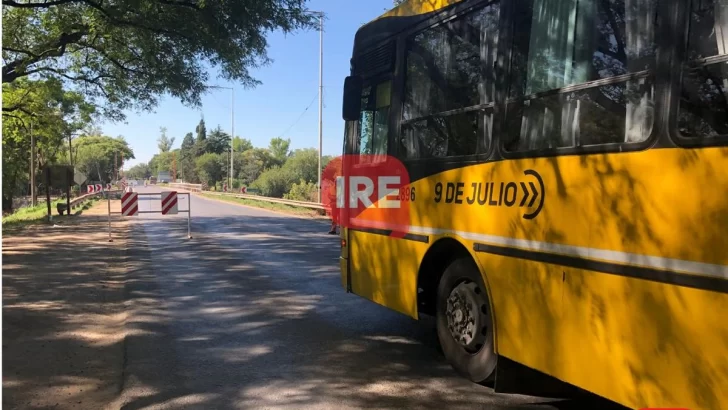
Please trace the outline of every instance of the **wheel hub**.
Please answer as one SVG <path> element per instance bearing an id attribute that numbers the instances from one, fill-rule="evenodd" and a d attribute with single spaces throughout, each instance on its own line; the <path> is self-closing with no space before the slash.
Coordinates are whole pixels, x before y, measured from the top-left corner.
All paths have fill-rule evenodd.
<path id="1" fill-rule="evenodd" d="M 484 302 L 483 298 L 478 295 L 477 284 L 470 282 L 466 283 L 461 283 L 452 290 L 448 298 L 446 312 L 448 327 L 453 338 L 468 351 L 478 351 L 483 344 L 485 339 L 485 321 L 481 312 Z"/>

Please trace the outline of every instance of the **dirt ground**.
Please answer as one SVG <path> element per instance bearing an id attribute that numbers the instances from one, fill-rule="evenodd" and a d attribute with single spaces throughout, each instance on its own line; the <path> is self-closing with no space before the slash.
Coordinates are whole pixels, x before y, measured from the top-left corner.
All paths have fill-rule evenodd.
<path id="1" fill-rule="evenodd" d="M 122 387 L 124 353 L 125 295 L 125 245 L 130 224 L 116 217 L 112 224 L 113 242 L 108 242 L 107 202 L 101 201 L 78 217 L 58 219 L 55 225 L 33 225 L 16 232 L 2 232 L 3 308 L 2 320 L 3 342 L 3 409 L 104 409 L 117 397 Z"/>

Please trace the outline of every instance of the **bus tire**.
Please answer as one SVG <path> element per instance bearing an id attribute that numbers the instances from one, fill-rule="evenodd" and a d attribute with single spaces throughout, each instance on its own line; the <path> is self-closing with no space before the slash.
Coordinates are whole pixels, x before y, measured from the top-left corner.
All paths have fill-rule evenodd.
<path id="1" fill-rule="evenodd" d="M 494 349 L 494 323 L 487 291 L 477 266 L 470 257 L 456 259 L 448 266 L 443 274 L 438 286 L 436 320 L 438 337 L 444 354 L 451 365 L 459 374 L 473 382 L 480 383 L 492 381 L 495 371 L 497 359 Z"/>

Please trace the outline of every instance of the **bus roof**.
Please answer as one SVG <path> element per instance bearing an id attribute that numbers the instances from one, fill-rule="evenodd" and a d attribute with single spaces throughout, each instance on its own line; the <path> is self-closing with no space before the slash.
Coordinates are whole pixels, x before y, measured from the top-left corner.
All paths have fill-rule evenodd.
<path id="1" fill-rule="evenodd" d="M 425 15 L 457 3 L 464 1 L 465 0 L 407 0 L 383 14 L 373 21 L 379 20 L 380 18 Z"/>
<path id="2" fill-rule="evenodd" d="M 427 18 L 436 12 L 447 7 L 468 0 L 406 0 L 401 4 L 381 15 L 358 29 L 355 36 L 353 55 L 356 55 L 363 50 L 391 36 L 395 35 L 406 28 Z"/>

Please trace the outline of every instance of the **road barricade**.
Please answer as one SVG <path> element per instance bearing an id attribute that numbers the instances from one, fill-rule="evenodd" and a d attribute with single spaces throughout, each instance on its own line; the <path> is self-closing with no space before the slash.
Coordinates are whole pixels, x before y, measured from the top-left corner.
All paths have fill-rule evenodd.
<path id="1" fill-rule="evenodd" d="M 121 212 L 111 212 L 111 198 L 107 195 L 108 207 L 108 220 L 109 242 L 113 242 L 112 236 L 111 221 L 112 215 L 120 215 L 123 217 L 133 217 L 142 214 L 150 214 L 173 215 L 180 213 L 187 213 L 188 240 L 192 238 L 191 231 L 191 193 L 179 193 L 175 191 L 166 191 L 159 193 L 143 193 L 135 192 L 128 186 L 126 191 L 121 194 Z M 160 197 L 160 210 L 139 210 L 139 197 Z M 178 210 L 179 196 L 182 195 L 187 196 L 187 209 Z"/>

